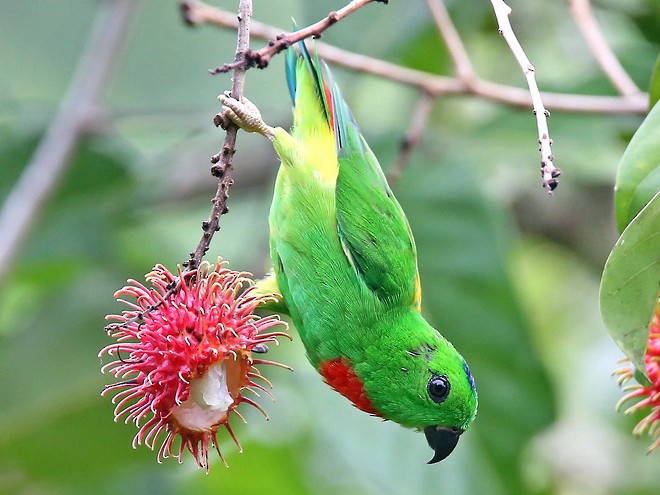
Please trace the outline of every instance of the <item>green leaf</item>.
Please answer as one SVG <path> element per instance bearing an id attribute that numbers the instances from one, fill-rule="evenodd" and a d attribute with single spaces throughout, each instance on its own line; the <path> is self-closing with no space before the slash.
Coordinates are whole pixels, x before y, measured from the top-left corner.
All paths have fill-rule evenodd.
<path id="1" fill-rule="evenodd" d="M 644 371 L 644 357 L 649 334 L 649 325 L 658 297 L 660 278 L 660 193 L 656 193 L 655 197 L 649 203 L 634 219 L 624 231 L 611 253 L 606 263 L 601 283 L 600 292 L 601 315 L 613 339 L 635 366 Z"/>
<path id="2" fill-rule="evenodd" d="M 628 224 L 647 203 L 660 189 L 660 106 L 656 105 L 650 112 L 631 140 L 621 159 L 617 174 L 615 199 L 617 224 L 620 231 L 624 230 Z"/>
<path id="3" fill-rule="evenodd" d="M 656 61 L 653 72 L 651 78 L 649 88 L 649 108 L 652 109 L 660 98 L 660 54 Z"/>

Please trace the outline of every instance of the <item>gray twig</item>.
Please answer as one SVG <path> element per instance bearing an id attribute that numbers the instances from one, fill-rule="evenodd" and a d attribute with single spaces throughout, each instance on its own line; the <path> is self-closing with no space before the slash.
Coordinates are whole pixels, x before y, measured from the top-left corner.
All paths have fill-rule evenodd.
<path id="1" fill-rule="evenodd" d="M 570 11 L 588 46 L 592 54 L 614 87 L 624 96 L 632 96 L 640 94 L 641 91 L 625 70 L 611 49 L 600 28 L 594 16 L 589 0 L 569 0 Z"/>
<path id="2" fill-rule="evenodd" d="M 233 167 L 232 163 L 238 129 L 237 125 L 232 124 L 227 128 L 225 140 L 220 152 L 212 157 L 211 161 L 214 165 L 211 169 L 212 174 L 218 178 L 218 186 L 215 196 L 212 201 L 213 205 L 209 218 L 202 224 L 203 234 L 197 247 L 185 265 L 188 270 L 195 270 L 199 265 L 203 257 L 208 250 L 213 236 L 220 228 L 219 223 L 220 217 L 228 211 L 227 202 L 229 189 L 233 183 Z M 252 0 L 240 0 L 238 12 L 238 28 L 237 45 L 235 55 L 235 63 L 245 59 L 245 54 L 249 51 L 250 29 L 250 22 L 252 15 Z M 233 82 L 231 91 L 232 97 L 240 101 L 243 95 L 245 76 L 246 69 L 238 64 L 234 69 Z"/>
<path id="3" fill-rule="evenodd" d="M 254 51 L 250 50 L 246 51 L 243 58 L 216 68 L 209 71 L 213 74 L 228 72 L 239 67 L 246 69 L 253 67 L 264 68 L 268 66 L 272 57 L 299 41 L 311 37 L 319 38 L 324 31 L 334 24 L 368 4 L 377 1 L 388 3 L 382 0 L 351 0 L 348 4 L 336 11 L 332 11 L 324 18 L 315 23 L 301 29 L 288 33 L 281 32 L 275 35 L 274 39 L 270 40 L 267 46 L 259 50 Z M 191 25 L 201 24 L 208 21 L 209 17 L 214 15 L 213 8 L 197 0 L 183 0 L 181 6 L 185 21 Z"/>
<path id="4" fill-rule="evenodd" d="M 550 195 L 558 185 L 558 178 L 561 173 L 560 169 L 554 166 L 553 162 L 554 158 L 551 151 L 552 140 L 549 133 L 547 119 L 550 114 L 544 106 L 543 99 L 536 82 L 535 69 L 526 55 L 522 47 L 517 39 L 509 21 L 511 9 L 503 0 L 491 0 L 497 20 L 500 33 L 506 41 L 523 72 L 527 81 L 530 95 L 532 100 L 533 110 L 537 123 L 539 149 L 541 156 L 541 173 L 543 186 Z"/>
<path id="5" fill-rule="evenodd" d="M 435 100 L 433 96 L 426 92 L 422 92 L 412 113 L 412 119 L 405 137 L 402 141 L 400 147 L 400 151 L 394 164 L 387 173 L 387 177 L 390 187 L 395 188 L 410 160 L 411 155 L 413 151 L 419 144 L 421 140 Z"/>

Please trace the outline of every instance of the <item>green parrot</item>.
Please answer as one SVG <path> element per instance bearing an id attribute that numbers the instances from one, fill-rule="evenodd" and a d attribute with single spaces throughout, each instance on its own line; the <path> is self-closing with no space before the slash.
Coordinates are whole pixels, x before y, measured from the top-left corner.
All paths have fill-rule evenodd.
<path id="1" fill-rule="evenodd" d="M 218 96 L 223 106 L 221 122 L 231 121 L 248 132 L 259 132 L 271 140 L 281 161 L 270 213 L 270 249 L 274 273 L 260 284 L 263 292 L 277 292 L 283 296 L 276 311 L 290 315 L 305 347 L 308 359 L 329 385 L 363 411 L 409 428 L 423 430 L 434 453 L 429 465 L 448 457 L 476 415 L 477 397 L 475 383 L 467 363 L 456 350 L 420 313 L 421 293 L 414 240 L 404 212 L 391 191 L 377 159 L 368 146 L 327 67 L 301 44 L 301 56 L 290 47 L 286 62 L 288 84 L 294 104 L 294 125 L 291 133 L 266 125 L 256 107 L 244 98 L 240 103 L 227 94 Z"/>

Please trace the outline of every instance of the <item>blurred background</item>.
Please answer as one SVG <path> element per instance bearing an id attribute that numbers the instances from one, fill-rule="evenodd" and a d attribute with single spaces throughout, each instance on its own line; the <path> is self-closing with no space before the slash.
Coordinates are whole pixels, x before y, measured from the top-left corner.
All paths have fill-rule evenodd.
<path id="1" fill-rule="evenodd" d="M 98 395 L 112 377 L 100 375 L 97 352 L 110 342 L 104 331 L 104 315 L 122 310 L 111 295 L 130 278 L 140 279 L 157 262 L 174 269 L 198 243 L 216 183 L 209 173 L 209 157 L 218 151 L 225 134 L 210 123 L 219 108 L 215 95 L 231 87 L 230 75 L 210 76 L 206 70 L 233 60 L 237 34 L 211 26 L 186 27 L 174 0 L 141 0 L 130 11 L 131 23 L 94 116 L 51 197 L 41 209 L 0 284 L 0 494 L 351 494 L 656 494 L 660 488 L 660 452 L 645 456 L 649 438 L 635 439 L 630 433 L 637 419 L 615 413 L 614 406 L 622 394 L 611 373 L 621 355 L 600 321 L 597 295 L 602 266 L 617 237 L 611 197 L 617 163 L 642 114 L 582 114 L 554 111 L 549 121 L 556 164 L 563 172 L 559 188 L 551 198 L 540 187 L 536 128 L 531 112 L 472 97 L 444 97 L 435 102 L 425 133 L 395 191 L 408 215 L 418 246 L 425 314 L 469 361 L 479 389 L 479 415 L 450 458 L 431 467 L 424 464 L 432 455 L 422 435 L 365 415 L 327 387 L 307 362 L 298 338 L 270 350 L 269 358 L 294 366 L 295 372 L 267 369 L 277 400 L 260 399 L 272 418 L 267 422 L 256 411 L 243 409 L 249 425 L 233 422 L 245 452 L 240 455 L 227 435 L 219 435 L 230 469 L 212 455 L 211 473 L 198 471 L 192 457 L 157 465 L 154 451 L 130 448 L 135 426 L 113 423 L 111 401 Z M 90 0 L 0 1 L 0 204 L 6 199 L 52 121 L 69 86 L 102 2 Z M 262 275 L 268 267 L 267 218 L 277 160 L 266 139 L 239 133 L 229 208 L 206 259 L 222 256 L 235 269 Z M 617 95 L 590 55 L 563 2 L 511 0 L 514 28 L 534 65 L 541 90 L 582 94 Z M 346 49 L 433 73 L 451 75 L 452 66 L 423 0 L 371 5 L 327 30 L 322 40 Z M 394 163 L 410 122 L 418 92 L 398 83 L 337 68 L 333 71 L 366 137 L 385 169 Z M 655 0 L 597 0 L 593 4 L 604 34 L 637 85 L 645 91 L 660 45 L 660 4 Z M 524 87 L 523 75 L 498 33 L 489 1 L 446 2 L 480 76 L 491 81 Z M 271 125 L 290 126 L 290 108 L 281 55 L 265 71 L 250 70 L 245 91 Z M 254 0 L 254 19 L 286 29 L 292 19 L 304 26 L 343 6 L 339 0 Z M 236 0 L 211 0 L 213 4 L 235 12 Z"/>

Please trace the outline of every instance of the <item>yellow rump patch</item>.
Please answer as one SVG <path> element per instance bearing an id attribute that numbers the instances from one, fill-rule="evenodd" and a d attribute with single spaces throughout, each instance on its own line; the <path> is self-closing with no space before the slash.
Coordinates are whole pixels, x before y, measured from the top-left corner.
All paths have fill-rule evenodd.
<path id="1" fill-rule="evenodd" d="M 314 176 L 317 180 L 325 185 L 334 187 L 337 179 L 339 166 L 337 158 L 337 154 L 334 135 L 328 128 L 326 132 L 317 132 L 312 135 L 308 135 L 299 141 L 303 150 L 302 162 L 305 168 L 311 171 Z"/>
<path id="2" fill-rule="evenodd" d="M 421 303 L 422 295 L 421 282 L 419 273 L 418 271 L 416 275 L 415 286 L 415 290 L 414 301 L 415 309 L 419 312 L 421 312 Z"/>

